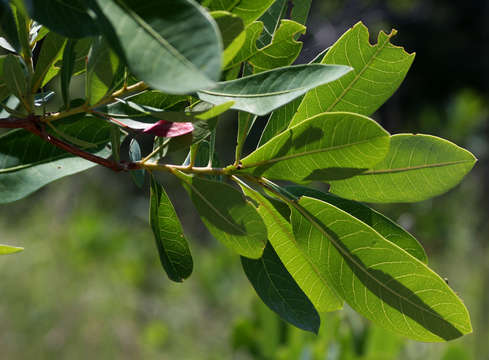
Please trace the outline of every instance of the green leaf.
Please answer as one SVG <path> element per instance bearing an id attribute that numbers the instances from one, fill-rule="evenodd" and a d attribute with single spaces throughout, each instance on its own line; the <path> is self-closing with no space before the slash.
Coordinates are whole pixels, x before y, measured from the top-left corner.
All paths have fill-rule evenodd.
<path id="1" fill-rule="evenodd" d="M 325 277 L 320 274 L 317 268 L 308 256 L 299 247 L 293 233 L 291 224 L 289 223 L 290 215 L 290 209 L 284 204 L 267 198 L 255 191 L 243 185 L 242 187 L 243 192 L 258 204 L 257 209 L 267 227 L 268 239 L 271 244 L 289 273 L 298 285 L 311 301 L 316 309 L 321 313 L 341 309 L 343 305 L 343 300 L 339 298 L 336 292 L 328 282 Z M 285 206 L 285 214 L 283 209 Z"/>
<path id="2" fill-rule="evenodd" d="M 33 77 L 32 93 L 36 93 L 38 89 L 42 86 L 46 77 L 50 70 L 57 61 L 61 59 L 62 55 L 62 51 L 64 47 L 67 39 L 53 32 L 49 32 L 46 36 L 42 44 L 41 50 L 37 61 L 35 71 Z"/>
<path id="3" fill-rule="evenodd" d="M 295 236 L 303 251 L 313 258 L 316 266 L 351 307 L 378 325 L 412 339 L 430 342 L 452 340 L 472 331 L 468 313 L 463 303 L 441 278 L 420 261 L 389 241 L 369 226 L 352 216 L 334 206 L 322 201 L 303 196 L 297 203 L 293 203 L 291 220 Z"/>
<path id="4" fill-rule="evenodd" d="M 255 209 L 253 205 L 246 200 L 242 193 L 225 183 L 207 180 L 196 176 L 191 176 L 176 172 L 175 175 L 179 177 L 190 196 L 202 220 L 212 235 L 234 251 L 243 256 L 251 258 L 260 258 L 267 241 L 267 230 L 260 216 Z"/>
<path id="5" fill-rule="evenodd" d="M 287 0 L 276 0 L 259 19 L 264 25 L 263 31 L 258 40 L 259 47 L 264 47 L 271 43 L 273 36 L 278 28 L 280 23 L 280 21 L 285 13 L 286 9 Z"/>
<path id="6" fill-rule="evenodd" d="M 14 49 L 17 53 L 21 53 L 21 45 L 19 39 L 19 35 L 17 29 L 16 21 L 14 13 L 9 1 L 5 0 L 0 0 L 0 33 L 5 37 L 8 42 Z"/>
<path id="7" fill-rule="evenodd" d="M 170 279 L 177 282 L 181 282 L 192 274 L 193 266 L 193 260 L 179 220 L 174 208 L 164 189 L 155 179 L 151 174 L 150 179 L 150 186 L 151 190 L 150 199 L 150 209 L 149 220 L 152 228 L 160 258 L 161 263 L 167 274 Z"/>
<path id="8" fill-rule="evenodd" d="M 218 83 L 216 87 L 211 90 L 203 90 L 197 93 L 200 99 L 216 105 L 231 101 L 235 102 L 232 109 L 242 110 L 260 116 L 268 113 L 304 94 L 311 89 L 339 78 L 351 70 L 347 67 L 335 65 L 325 65 L 315 64 L 313 65 L 300 65 L 281 68 L 263 72 L 259 74 L 248 76 L 235 80 Z"/>
<path id="9" fill-rule="evenodd" d="M 302 34 L 306 31 L 306 27 L 296 22 L 289 20 L 282 20 L 278 29 L 274 34 L 272 41 L 270 44 L 258 50 L 248 61 L 253 67 L 255 73 L 289 65 L 295 61 L 302 48 L 302 42 L 295 41 L 295 39 L 298 34 Z"/>
<path id="10" fill-rule="evenodd" d="M 303 120 L 319 113 L 335 111 L 349 111 L 366 115 L 371 115 L 392 95 L 402 82 L 414 59 L 414 54 L 408 54 L 400 47 L 390 44 L 390 40 L 396 33 L 395 29 L 388 35 L 383 32 L 379 33 L 377 45 L 372 46 L 369 42 L 369 36 L 367 28 L 360 22 L 342 36 L 324 56 L 322 63 L 347 65 L 352 67 L 353 71 L 336 82 L 317 88 L 306 95 L 289 126 L 294 126 Z"/>
<path id="11" fill-rule="evenodd" d="M 18 57 L 14 55 L 7 55 L 3 65 L 4 68 L 3 73 L 5 83 L 9 92 L 14 94 L 20 99 L 25 98 L 27 87 L 27 75 L 25 70 Z"/>
<path id="12" fill-rule="evenodd" d="M 472 168 L 477 160 L 470 152 L 446 140 L 430 135 L 397 134 L 391 137 L 391 144 L 387 156 L 380 162 L 368 170 L 350 179 L 331 181 L 331 192 L 343 197 L 355 200 L 369 202 L 412 202 L 421 201 L 444 193 L 459 183 L 462 179 Z"/>
<path id="13" fill-rule="evenodd" d="M 32 55 L 30 44 L 30 19 L 27 19 L 24 12 L 20 9 L 14 5 L 13 11 L 15 18 L 19 41 L 22 49 L 22 53 L 24 56 L 24 58 L 31 57 Z"/>
<path id="14" fill-rule="evenodd" d="M 11 93 L 6 83 L 4 71 L 5 69 L 5 61 L 7 57 L 8 56 L 0 56 L 0 102 L 2 101 Z"/>
<path id="15" fill-rule="evenodd" d="M 61 69 L 61 92 L 65 107 L 65 108 L 69 108 L 70 98 L 70 94 L 69 89 L 72 77 L 74 73 L 75 60 L 76 60 L 75 50 L 76 40 L 68 40 L 63 52 L 62 64 Z"/>
<path id="16" fill-rule="evenodd" d="M 234 7 L 231 12 L 237 15 L 242 19 L 246 27 L 262 16 L 275 0 L 240 0 L 238 4 Z"/>
<path id="17" fill-rule="evenodd" d="M 250 173 L 256 176 L 263 176 L 273 179 L 287 180 L 296 182 L 313 181 L 324 181 L 352 176 L 365 170 L 382 160 L 388 152 L 389 144 L 389 134 L 373 120 L 361 115 L 350 113 L 327 113 L 313 117 L 286 131 L 277 136 L 256 150 L 241 161 L 240 172 Z"/>
<path id="18" fill-rule="evenodd" d="M 311 302 L 295 282 L 269 243 L 263 253 L 262 258 L 255 260 L 241 257 L 242 265 L 246 275 L 257 293 L 264 303 L 284 320 L 301 329 L 312 332 L 317 334 L 320 326 L 320 318 L 316 310 Z"/>
<path id="19" fill-rule="evenodd" d="M 245 38 L 244 42 L 235 56 L 229 61 L 224 63 L 223 66 L 226 69 L 230 69 L 239 66 L 242 62 L 246 60 L 258 52 L 258 47 L 257 49 L 256 43 L 260 36 L 263 30 L 263 22 L 254 22 L 245 29 Z"/>
<path id="20" fill-rule="evenodd" d="M 25 5 L 28 12 L 33 19 L 52 30 L 66 37 L 73 38 L 81 38 L 89 36 L 93 36 L 98 34 L 97 20 L 93 19 L 88 13 L 87 2 L 82 0 L 24 0 Z"/>
<path id="21" fill-rule="evenodd" d="M 257 148 L 264 144 L 275 136 L 287 129 L 290 122 L 296 112 L 304 97 L 305 96 L 301 96 L 289 103 L 281 107 L 273 112 L 270 116 L 260 138 Z M 319 63 L 323 56 L 318 56 L 309 63 Z"/>
<path id="22" fill-rule="evenodd" d="M 132 162 L 136 162 L 142 160 L 141 150 L 140 146 L 138 142 L 135 138 L 131 138 L 129 145 L 129 157 Z M 145 173 L 145 169 L 135 170 L 131 171 L 131 176 L 136 186 L 140 188 L 144 187 Z"/>
<path id="23" fill-rule="evenodd" d="M 199 89 L 212 87 L 219 78 L 221 66 L 222 48 L 221 38 L 216 24 L 203 8 L 191 0 L 164 0 L 152 2 L 142 2 L 138 0 L 117 1 L 111 0 L 95 0 L 100 8 L 98 12 L 101 28 L 110 44 L 127 62 L 132 72 L 139 78 L 154 88 L 173 94 L 181 94 L 193 92 Z"/>
<path id="24" fill-rule="evenodd" d="M 96 104 L 106 96 L 114 87 L 117 73 L 120 67 L 120 63 L 119 59 L 109 47 L 107 41 L 101 37 L 97 37 L 94 41 L 88 56 L 86 78 L 86 85 L 87 99 L 90 104 Z"/>
<path id="25" fill-rule="evenodd" d="M 97 164 L 75 157 L 44 141 L 35 135 L 23 130 L 14 130 L 0 136 L 0 203 L 7 203 L 15 201 L 28 195 L 54 180 L 91 168 Z M 102 157 L 108 157 L 111 152 L 104 147 L 110 141 L 110 124 L 101 121 L 97 118 L 80 115 L 65 119 L 59 124 L 58 129 L 78 139 L 99 145 L 95 148 L 85 149 Z"/>
<path id="26" fill-rule="evenodd" d="M 24 250 L 25 249 L 21 247 L 17 247 L 6 245 L 0 244 L 0 255 L 4 255 L 13 254 Z"/>
<path id="27" fill-rule="evenodd" d="M 291 20 L 293 20 L 302 24 L 306 24 L 309 13 L 311 6 L 312 0 L 292 0 Z"/>
<path id="28" fill-rule="evenodd" d="M 222 67 L 225 68 L 228 63 L 235 57 L 245 42 L 246 38 L 246 33 L 244 30 L 244 25 L 242 19 L 238 16 L 225 11 L 217 11 L 211 13 L 219 28 L 223 42 L 223 54 Z"/>
<path id="29" fill-rule="evenodd" d="M 360 203 L 340 198 L 334 195 L 329 194 L 310 188 L 298 186 L 288 186 L 286 189 L 294 195 L 299 197 L 306 196 L 326 202 L 348 213 L 372 228 L 389 241 L 395 244 L 419 260 L 426 264 L 428 260 L 427 256 L 421 244 L 410 234 L 401 227 L 389 219 L 378 212 Z"/>

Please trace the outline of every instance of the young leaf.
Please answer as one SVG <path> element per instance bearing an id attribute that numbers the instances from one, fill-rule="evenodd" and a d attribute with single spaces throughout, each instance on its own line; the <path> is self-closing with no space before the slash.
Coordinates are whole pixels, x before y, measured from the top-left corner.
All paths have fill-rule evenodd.
<path id="1" fill-rule="evenodd" d="M 41 50 L 37 61 L 33 78 L 32 92 L 35 93 L 42 85 L 49 71 L 55 63 L 57 61 L 61 58 L 63 49 L 66 43 L 66 38 L 63 37 L 53 32 L 49 32 L 46 36 L 42 44 Z"/>
<path id="2" fill-rule="evenodd" d="M 372 202 L 412 202 L 421 201 L 444 193 L 459 183 L 462 179 L 472 168 L 477 160 L 470 152 L 446 140 L 430 135 L 397 134 L 391 137 L 391 144 L 387 156 L 380 162 L 368 170 L 350 179 L 331 181 L 331 192 L 343 197 L 359 201 Z"/>
<path id="3" fill-rule="evenodd" d="M 140 146 L 138 142 L 135 138 L 130 139 L 129 148 L 129 158 L 132 162 L 136 162 L 141 160 L 142 159 L 141 150 Z M 131 171 L 131 176 L 134 182 L 137 187 L 142 188 L 144 184 L 145 176 L 145 171 L 144 169 L 141 169 L 137 170 Z"/>
<path id="4" fill-rule="evenodd" d="M 170 279 L 177 282 L 181 282 L 192 274 L 193 266 L 193 260 L 179 220 L 174 208 L 163 187 L 162 187 L 151 174 L 150 179 L 150 187 L 151 191 L 150 198 L 150 210 L 149 219 L 156 243 L 161 263 L 167 274 Z"/>
<path id="5" fill-rule="evenodd" d="M 13 254 L 24 250 L 25 249 L 21 247 L 17 247 L 6 245 L 0 244 L 0 255 L 4 255 Z"/>
<path id="6" fill-rule="evenodd" d="M 287 270 L 297 284 L 307 296 L 317 310 L 321 313 L 341 309 L 343 305 L 343 300 L 339 298 L 336 292 L 328 282 L 325 277 L 320 274 L 317 268 L 307 254 L 300 249 L 293 233 L 291 224 L 289 223 L 290 215 L 290 211 L 286 205 L 268 199 L 259 193 L 245 186 L 241 186 L 244 193 L 258 203 L 257 210 L 267 227 L 268 239 Z M 286 210 L 285 214 L 279 210 L 278 205 L 284 205 Z"/>
<path id="7" fill-rule="evenodd" d="M 335 65 L 325 65 L 316 64 L 312 65 L 300 65 L 280 68 L 241 78 L 241 79 L 218 83 L 212 90 L 203 90 L 197 93 L 200 99 L 216 105 L 231 101 L 235 102 L 231 109 L 242 110 L 259 116 L 267 114 L 285 104 L 304 94 L 311 89 L 326 83 L 334 81 L 350 71 L 350 67 Z"/>
<path id="8" fill-rule="evenodd" d="M 107 41 L 101 37 L 97 37 L 94 41 L 88 56 L 86 78 L 86 85 L 87 99 L 90 104 L 95 104 L 105 97 L 109 91 L 113 89 L 117 73 L 120 68 L 120 63 L 119 59 L 109 47 Z"/>
<path id="9" fill-rule="evenodd" d="M 306 30 L 305 26 L 290 20 L 282 20 L 278 29 L 274 34 L 270 44 L 260 49 L 251 57 L 247 61 L 254 67 L 254 73 L 256 73 L 292 64 L 296 59 L 302 48 L 302 43 L 295 40 L 296 36 L 299 34 L 303 34 Z"/>
<path id="10" fill-rule="evenodd" d="M 80 38 L 97 35 L 98 31 L 97 24 L 97 20 L 93 19 L 88 13 L 87 2 L 82 0 L 24 0 L 27 11 L 32 18 L 52 30 L 66 37 L 73 38 Z"/>
<path id="11" fill-rule="evenodd" d="M 316 310 L 311 302 L 295 282 L 282 263 L 270 244 L 268 244 L 265 249 L 261 258 L 255 260 L 241 257 L 242 265 L 246 275 L 257 293 L 264 303 L 275 312 L 284 320 L 301 329 L 312 332 L 317 334 L 320 326 L 320 318 Z"/>
<path id="12" fill-rule="evenodd" d="M 267 230 L 260 216 L 256 211 L 253 205 L 246 200 L 242 193 L 225 183 L 207 180 L 196 176 L 191 176 L 176 172 L 175 175 L 179 177 L 190 196 L 202 220 L 213 236 L 238 253 L 243 256 L 256 259 L 261 256 L 267 241 Z"/>
<path id="13" fill-rule="evenodd" d="M 351 307 L 380 326 L 415 340 L 431 342 L 452 340 L 472 331 L 469 315 L 463 303 L 441 278 L 420 261 L 386 239 L 371 227 L 336 207 L 325 202 L 307 197 L 303 197 L 296 203 L 291 203 L 292 215 L 291 220 L 295 236 L 303 251 L 310 255 L 322 273 Z"/>
<path id="14" fill-rule="evenodd" d="M 333 64 L 344 64 L 352 67 L 353 71 L 336 82 L 317 88 L 306 95 L 289 126 L 294 126 L 303 120 L 319 113 L 335 111 L 350 111 L 369 116 L 373 113 L 392 95 L 402 82 L 414 59 L 414 54 L 408 54 L 400 47 L 390 44 L 390 40 L 396 33 L 395 29 L 388 35 L 383 32 L 379 32 L 378 43 L 374 46 L 370 45 L 368 29 L 360 22 L 342 36 L 324 56 L 322 63 Z"/>
<path id="15" fill-rule="evenodd" d="M 107 0 L 95 0 L 100 9 L 94 9 L 99 16 L 99 24 L 102 31 L 113 48 L 121 57 L 125 58 L 132 72 L 139 78 L 154 88 L 173 94 L 184 94 L 211 87 L 219 79 L 221 66 L 222 48 L 221 38 L 216 24 L 203 8 L 191 0 L 163 0 L 149 3 L 136 0 L 121 1 Z"/>
<path id="16" fill-rule="evenodd" d="M 0 203 L 7 203 L 15 201 L 28 195 L 47 184 L 58 179 L 93 167 L 95 164 L 82 158 L 74 157 L 34 135 L 24 130 L 13 130 L 0 136 Z M 59 124 L 58 129 L 65 133 L 84 141 L 98 145 L 97 148 L 85 149 L 99 156 L 106 157 L 110 156 L 110 151 L 105 148 L 110 139 L 110 124 L 104 123 L 93 117 L 82 115 L 66 118 Z"/>
<path id="17" fill-rule="evenodd" d="M 387 240 L 395 244 L 419 260 L 426 264 L 428 260 L 425 252 L 421 244 L 410 234 L 401 227 L 389 219 L 378 212 L 360 203 L 340 198 L 334 195 L 329 194 L 310 188 L 299 186 L 289 186 L 285 188 L 294 195 L 299 197 L 306 196 L 326 202 L 348 213 L 371 227 Z"/>
<path id="18" fill-rule="evenodd" d="M 240 172 L 250 173 L 256 176 L 263 176 L 273 179 L 287 180 L 296 182 L 313 181 L 326 181 L 334 179 L 350 177 L 367 169 L 382 160 L 387 153 L 389 146 L 389 134 L 374 121 L 364 116 L 350 113 L 327 113 L 313 117 L 286 131 L 277 136 L 241 160 Z"/>

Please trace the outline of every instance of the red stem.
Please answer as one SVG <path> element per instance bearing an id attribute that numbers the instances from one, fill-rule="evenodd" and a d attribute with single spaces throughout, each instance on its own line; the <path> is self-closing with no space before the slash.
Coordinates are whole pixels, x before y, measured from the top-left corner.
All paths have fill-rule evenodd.
<path id="1" fill-rule="evenodd" d="M 103 166 L 117 172 L 131 170 L 139 168 L 139 165 L 132 163 L 121 163 L 106 159 L 80 149 L 66 142 L 51 135 L 45 131 L 44 126 L 39 120 L 38 116 L 32 115 L 24 119 L 10 118 L 0 120 L 0 128 L 22 128 L 38 136 L 44 140 L 59 148 L 72 154 Z"/>

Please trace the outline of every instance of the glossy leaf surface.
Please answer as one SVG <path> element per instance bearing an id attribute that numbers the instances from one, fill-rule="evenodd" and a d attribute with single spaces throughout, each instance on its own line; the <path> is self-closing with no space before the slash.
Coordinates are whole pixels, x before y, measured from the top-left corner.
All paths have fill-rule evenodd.
<path id="1" fill-rule="evenodd" d="M 138 77 L 156 89 L 175 94 L 189 93 L 200 89 L 212 87 L 220 76 L 222 47 L 221 38 L 217 26 L 211 17 L 197 4 L 191 0 L 178 0 L 148 1 L 129 0 L 124 2 L 112 0 L 96 0 L 100 8 L 101 13 L 107 20 L 100 23 L 102 29 L 112 47 L 124 57 L 133 73 Z"/>
<path id="2" fill-rule="evenodd" d="M 363 171 L 384 158 L 387 153 L 389 145 L 389 134 L 371 119 L 357 114 L 349 113 L 327 113 L 313 117 L 286 131 L 277 136 L 256 150 L 241 161 L 241 171 L 250 173 L 256 176 L 263 176 L 273 179 L 280 179 L 298 182 L 311 181 L 327 181 L 332 179 L 350 177 Z"/>
<path id="3" fill-rule="evenodd" d="M 150 176 L 150 186 L 151 190 L 150 199 L 150 211 L 149 220 L 153 232 L 161 263 L 167 274 L 170 279 L 177 282 L 181 282 L 192 274 L 193 266 L 193 262 L 189 247 L 184 235 L 182 227 L 171 201 L 162 186 L 156 180 L 153 176 Z"/>
<path id="4" fill-rule="evenodd" d="M 345 179 L 331 182 L 331 192 L 343 197 L 359 201 L 372 202 L 410 202 L 421 201 L 444 193 L 459 183 L 462 179 L 472 168 L 477 159 L 468 151 L 446 140 L 430 135 L 397 134 L 391 137 L 391 145 L 386 158 L 370 169 L 350 179 Z"/>
<path id="5" fill-rule="evenodd" d="M 264 303 L 279 315 L 284 320 L 301 329 L 317 333 L 320 325 L 320 318 L 316 310 L 311 302 L 295 282 L 282 263 L 270 244 L 268 244 L 263 253 L 261 259 L 253 259 L 241 258 L 242 265 L 246 275 L 257 293 Z"/>
<path id="6" fill-rule="evenodd" d="M 264 115 L 272 111 L 304 94 L 309 90 L 320 85 L 336 80 L 350 71 L 349 67 L 334 65 L 323 65 L 316 64 L 312 65 L 300 65 L 281 68 L 272 70 L 249 76 L 236 80 L 218 83 L 216 87 L 211 90 L 205 90 L 198 93 L 200 99 L 216 105 L 231 101 L 235 102 L 232 109 L 242 110 L 257 115 Z"/>
<path id="7" fill-rule="evenodd" d="M 441 278 L 420 261 L 389 241 L 369 226 L 352 216 L 334 206 L 322 201 L 303 196 L 293 208 L 291 220 L 295 236 L 302 249 L 310 255 L 322 273 L 352 308 L 380 326 L 415 340 L 433 342 L 455 339 L 472 331 L 469 315 L 463 303 Z"/>

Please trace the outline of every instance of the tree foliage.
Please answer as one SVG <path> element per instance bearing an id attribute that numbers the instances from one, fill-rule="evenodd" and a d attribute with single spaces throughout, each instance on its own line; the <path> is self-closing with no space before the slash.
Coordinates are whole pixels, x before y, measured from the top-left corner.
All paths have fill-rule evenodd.
<path id="1" fill-rule="evenodd" d="M 180 282 L 192 274 L 193 259 L 178 216 L 157 175 L 159 171 L 173 174 L 187 191 L 209 232 L 241 257 L 244 271 L 260 298 L 283 319 L 304 330 L 317 332 L 320 324 L 318 313 L 341 309 L 344 302 L 375 323 L 404 336 L 421 341 L 447 341 L 471 332 L 469 313 L 458 296 L 428 265 L 423 247 L 410 233 L 361 202 L 413 202 L 427 199 L 454 188 L 477 162 L 471 153 L 446 140 L 424 134 L 390 134 L 370 117 L 399 87 L 415 57 L 390 42 L 396 32 L 380 33 L 376 45 L 370 45 L 368 29 L 361 23 L 356 24 L 310 64 L 292 65 L 303 46 L 297 37 L 304 32 L 310 1 L 293 1 L 291 12 L 284 0 L 196 1 L 190 0 L 157 1 L 113 0 L 70 1 L 1 0 L 0 44 L 7 55 L 0 56 L 0 127 L 11 129 L 0 136 L 0 204 L 19 200 L 54 180 L 100 165 L 116 172 L 130 172 L 138 185 L 142 186 L 146 175 L 150 180 L 149 220 L 163 268 L 171 280 Z M 224 112 L 237 113 L 238 129 L 234 163 L 220 167 L 214 148 L 217 123 Z M 242 155 L 243 145 L 255 121 L 269 121 L 255 151 Z M 85 98 L 73 98 L 69 87 L 73 78 L 84 80 Z M 168 153 L 187 148 L 188 157 L 183 165 L 168 163 Z M 328 194 L 305 186 L 314 181 L 331 185 Z M 22 249 L 0 244 L 0 254 L 16 253 Z M 143 135 L 152 141 L 149 151 L 139 143 Z M 60 84 L 58 92 L 45 90 L 55 80 Z M 293 181 L 296 186 L 283 186 L 271 181 Z"/>

